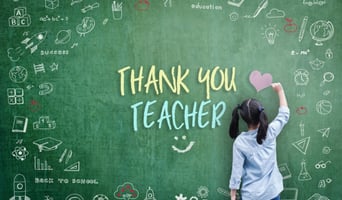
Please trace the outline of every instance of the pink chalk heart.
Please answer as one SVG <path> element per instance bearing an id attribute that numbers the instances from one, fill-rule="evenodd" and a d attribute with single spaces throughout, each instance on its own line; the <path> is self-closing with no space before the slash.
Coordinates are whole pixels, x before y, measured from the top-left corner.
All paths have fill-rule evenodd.
<path id="1" fill-rule="evenodd" d="M 250 73 L 249 79 L 250 83 L 254 86 L 257 91 L 258 92 L 268 87 L 272 84 L 272 75 L 268 73 L 266 73 L 262 75 L 262 73 L 256 70 Z"/>

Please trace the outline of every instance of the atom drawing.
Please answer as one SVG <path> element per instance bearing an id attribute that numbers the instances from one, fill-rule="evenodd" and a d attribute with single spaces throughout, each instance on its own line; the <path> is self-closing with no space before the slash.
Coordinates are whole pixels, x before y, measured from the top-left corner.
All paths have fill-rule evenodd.
<path id="1" fill-rule="evenodd" d="M 28 155 L 29 153 L 26 148 L 27 147 L 21 146 L 17 146 L 12 152 L 12 156 L 13 156 L 18 160 L 24 161 Z"/>

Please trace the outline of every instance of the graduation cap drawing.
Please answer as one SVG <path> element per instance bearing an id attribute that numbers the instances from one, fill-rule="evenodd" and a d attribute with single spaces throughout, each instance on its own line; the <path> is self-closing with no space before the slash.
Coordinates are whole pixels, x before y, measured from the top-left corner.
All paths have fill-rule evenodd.
<path id="1" fill-rule="evenodd" d="M 62 145 L 62 141 L 56 139 L 51 137 L 47 137 L 45 138 L 39 139 L 33 142 L 33 144 L 37 145 L 39 150 L 39 152 L 45 151 L 49 151 L 56 150 L 61 143 Z"/>

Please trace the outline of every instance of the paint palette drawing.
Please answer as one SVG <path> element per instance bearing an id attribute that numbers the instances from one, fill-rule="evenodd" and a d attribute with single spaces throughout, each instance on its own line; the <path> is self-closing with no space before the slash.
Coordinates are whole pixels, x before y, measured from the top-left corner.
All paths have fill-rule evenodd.
<path id="1" fill-rule="evenodd" d="M 56 139 L 51 137 L 47 137 L 45 138 L 44 138 L 34 141 L 33 144 L 37 145 L 39 150 L 39 152 L 45 151 L 49 151 L 56 150 L 61 143 L 62 145 L 62 141 Z"/>

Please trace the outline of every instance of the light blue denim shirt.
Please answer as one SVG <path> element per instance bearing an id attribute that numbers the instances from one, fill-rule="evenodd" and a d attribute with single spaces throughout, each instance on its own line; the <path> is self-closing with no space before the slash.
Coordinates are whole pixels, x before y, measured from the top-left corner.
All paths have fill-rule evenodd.
<path id="1" fill-rule="evenodd" d="M 277 165 L 276 146 L 276 138 L 279 134 L 289 119 L 290 112 L 288 107 L 282 106 L 279 110 L 278 114 L 274 120 L 269 124 L 266 138 L 260 146 L 256 140 L 257 130 L 253 130 L 246 132 L 242 132 L 235 140 L 233 146 L 233 156 L 231 177 L 229 185 L 230 189 L 239 189 L 242 181 L 241 190 L 241 194 L 242 200 L 270 200 L 280 194 L 283 189 L 283 181 Z"/>

